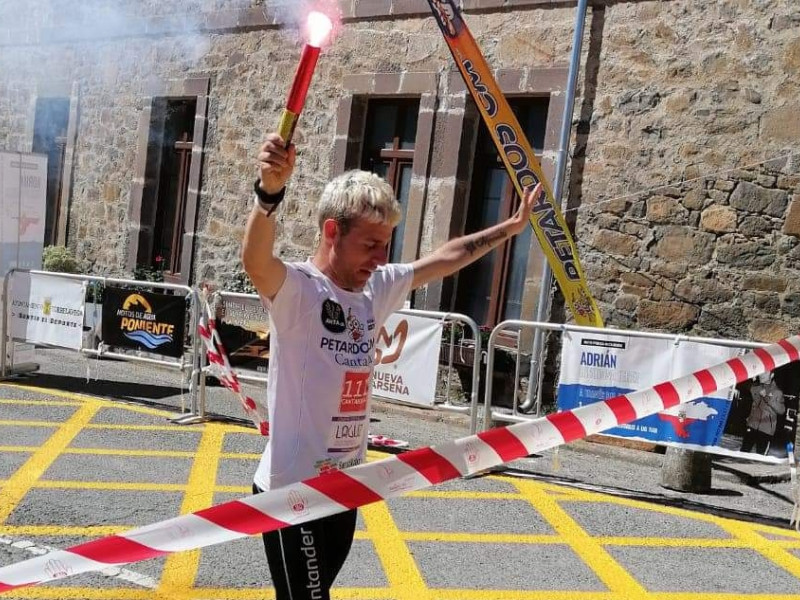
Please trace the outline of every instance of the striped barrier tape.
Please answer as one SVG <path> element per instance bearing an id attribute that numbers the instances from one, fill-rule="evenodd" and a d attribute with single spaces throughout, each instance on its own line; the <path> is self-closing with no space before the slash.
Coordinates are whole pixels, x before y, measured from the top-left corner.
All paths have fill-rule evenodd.
<path id="1" fill-rule="evenodd" d="M 800 336 L 793 337 L 669 382 L 531 421 L 493 429 L 430 448 L 423 448 L 341 471 L 336 471 L 287 486 L 86 543 L 0 568 L 0 592 L 177 552 L 200 548 L 309 521 L 366 505 L 463 476 L 472 474 L 621 425 L 736 384 L 800 359 Z"/>
<path id="2" fill-rule="evenodd" d="M 253 422 L 262 436 L 269 436 L 269 425 L 265 409 L 251 397 L 244 394 L 238 377 L 232 367 L 217 329 L 214 314 L 209 302 L 204 294 L 201 298 L 200 318 L 198 324 L 198 332 L 206 352 L 210 372 L 228 389 L 239 399 L 243 409 Z"/>

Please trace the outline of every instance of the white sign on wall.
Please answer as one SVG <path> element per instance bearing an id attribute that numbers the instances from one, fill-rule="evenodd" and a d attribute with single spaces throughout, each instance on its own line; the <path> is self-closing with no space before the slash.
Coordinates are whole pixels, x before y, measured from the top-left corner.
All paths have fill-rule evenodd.
<path id="1" fill-rule="evenodd" d="M 439 355 L 442 331 L 442 321 L 433 319 L 401 314 L 392 314 L 379 332 L 376 342 L 376 357 L 372 385 L 373 394 L 377 396 L 430 407 L 434 404 Z"/>
<path id="2" fill-rule="evenodd" d="M 34 343 L 51 345 L 79 350 L 82 346 L 85 286 L 83 282 L 65 279 L 54 276 L 17 273 L 12 279 L 9 297 L 9 315 L 11 336 L 15 339 Z"/>
<path id="3" fill-rule="evenodd" d="M 40 269 L 42 265 L 42 253 L 44 242 L 46 211 L 47 161 L 46 155 L 0 152 L 0 275 L 5 275 L 11 268 Z"/>
<path id="4" fill-rule="evenodd" d="M 0 280 L 11 268 L 40 269 L 42 265 L 46 211 L 47 156 L 13 152 L 0 152 Z M 7 358 L 14 366 L 33 361 L 32 345 L 9 344 Z M 0 297 L 0 316 L 6 318 L 5 308 Z"/>

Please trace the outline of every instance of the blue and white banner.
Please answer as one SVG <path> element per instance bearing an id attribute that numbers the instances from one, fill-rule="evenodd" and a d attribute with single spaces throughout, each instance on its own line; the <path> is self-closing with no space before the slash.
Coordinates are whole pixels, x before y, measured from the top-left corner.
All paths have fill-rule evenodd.
<path id="1" fill-rule="evenodd" d="M 632 337 L 599 333 L 572 333 L 565 335 L 563 342 L 560 379 L 558 389 L 558 410 L 567 410 L 658 384 L 728 360 L 739 353 L 738 349 L 693 342 Z M 625 425 L 610 429 L 605 434 L 695 448 L 710 448 L 719 444 L 730 411 L 733 387 Z"/>

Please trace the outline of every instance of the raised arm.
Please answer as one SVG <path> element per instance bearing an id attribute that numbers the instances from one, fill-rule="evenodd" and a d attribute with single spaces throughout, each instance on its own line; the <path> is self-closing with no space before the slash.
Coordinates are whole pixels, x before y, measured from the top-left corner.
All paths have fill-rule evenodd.
<path id="1" fill-rule="evenodd" d="M 431 254 L 418 260 L 413 263 L 414 271 L 413 287 L 417 288 L 433 281 L 447 277 L 478 259 L 510 238 L 520 233 L 527 227 L 531 208 L 535 200 L 544 190 L 540 182 L 531 190 L 526 190 L 518 209 L 513 216 L 502 222 L 478 232 L 450 240 L 444 244 Z"/>
<path id="2" fill-rule="evenodd" d="M 263 206 L 255 203 L 247 221 L 243 240 L 241 257 L 244 269 L 260 294 L 272 299 L 282 286 L 286 276 L 286 268 L 282 260 L 274 255 L 274 248 L 277 210 L 273 210 L 269 216 Z M 279 201 L 294 167 L 296 154 L 293 144 L 287 150 L 282 139 L 278 134 L 269 134 L 258 155 L 258 163 L 260 174 L 260 189 L 271 197 L 267 199 Z"/>

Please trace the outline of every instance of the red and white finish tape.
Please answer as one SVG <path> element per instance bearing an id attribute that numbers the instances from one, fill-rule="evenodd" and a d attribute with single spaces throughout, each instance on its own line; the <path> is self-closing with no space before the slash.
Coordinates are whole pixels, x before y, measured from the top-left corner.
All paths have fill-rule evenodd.
<path id="1" fill-rule="evenodd" d="M 437 446 L 399 454 L 377 462 L 363 464 L 343 471 L 333 472 L 284 487 L 83 544 L 0 568 L 0 592 L 171 553 L 199 548 L 312 520 L 362 506 L 477 472 L 621 425 L 725 388 L 800 359 L 800 336 L 794 336 L 780 342 L 669 382 L 646 389 L 531 421 L 494 429 Z"/>

